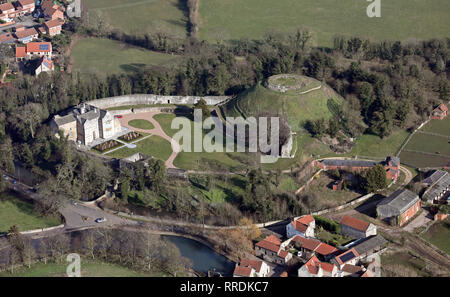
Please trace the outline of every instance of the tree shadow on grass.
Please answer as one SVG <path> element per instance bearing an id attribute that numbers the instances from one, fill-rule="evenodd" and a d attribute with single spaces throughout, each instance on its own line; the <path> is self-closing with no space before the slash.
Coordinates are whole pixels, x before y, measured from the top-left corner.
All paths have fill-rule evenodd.
<path id="1" fill-rule="evenodd" d="M 137 73 L 141 72 L 148 66 L 147 64 L 139 63 L 132 63 L 130 64 L 124 64 L 120 65 L 120 67 L 123 71 L 128 72 Z"/>

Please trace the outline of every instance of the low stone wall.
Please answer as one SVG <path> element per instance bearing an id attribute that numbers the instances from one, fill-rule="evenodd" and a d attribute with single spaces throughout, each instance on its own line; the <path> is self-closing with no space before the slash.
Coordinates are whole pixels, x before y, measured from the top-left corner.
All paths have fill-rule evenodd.
<path id="1" fill-rule="evenodd" d="M 204 97 L 194 96 L 164 96 L 149 94 L 135 94 L 131 95 L 127 95 L 100 99 L 90 101 L 86 103 L 97 107 L 101 109 L 105 109 L 110 108 L 128 105 L 141 105 L 164 104 L 193 104 L 197 103 L 200 99 L 204 99 L 208 105 L 214 105 L 222 103 L 231 98 L 230 96 L 208 96 Z"/>
<path id="2" fill-rule="evenodd" d="M 43 232 L 59 229 L 61 229 L 65 227 L 65 226 L 66 225 L 62 224 L 57 226 L 47 228 L 35 229 L 34 230 L 24 231 L 20 232 L 20 234 L 31 234 Z"/>

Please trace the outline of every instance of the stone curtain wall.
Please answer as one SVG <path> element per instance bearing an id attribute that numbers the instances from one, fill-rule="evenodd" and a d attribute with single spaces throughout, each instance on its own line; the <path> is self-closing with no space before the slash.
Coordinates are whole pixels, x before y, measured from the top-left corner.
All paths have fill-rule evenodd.
<path id="1" fill-rule="evenodd" d="M 231 98 L 230 96 L 208 96 L 204 97 L 192 96 L 164 96 L 149 94 L 136 94 L 134 95 L 128 95 L 98 99 L 86 103 L 97 107 L 101 109 L 105 109 L 110 108 L 128 105 L 141 105 L 148 104 L 146 105 L 157 104 L 196 104 L 202 97 L 208 105 L 214 105 L 222 103 Z"/>

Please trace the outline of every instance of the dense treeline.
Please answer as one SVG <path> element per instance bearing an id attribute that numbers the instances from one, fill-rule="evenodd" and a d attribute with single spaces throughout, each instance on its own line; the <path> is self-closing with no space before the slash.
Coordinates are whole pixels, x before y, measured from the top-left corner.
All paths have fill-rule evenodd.
<path id="1" fill-rule="evenodd" d="M 211 95 L 236 94 L 275 74 L 295 72 L 313 77 L 329 84 L 345 99 L 342 105 L 333 107 L 335 116 L 330 122 L 322 120 L 308 123 L 306 127 L 315 135 L 328 134 L 334 136 L 339 129 L 354 137 L 366 132 L 384 137 L 389 135 L 396 127 L 411 128 L 428 116 L 434 105 L 449 100 L 449 39 L 405 43 L 395 42 L 374 43 L 357 38 L 346 39 L 337 37 L 333 49 L 311 48 L 311 32 L 299 31 L 293 34 L 269 34 L 262 40 L 240 40 L 212 45 L 192 38 L 180 40 L 163 33 L 157 33 L 144 36 L 130 36 L 116 30 L 110 32 L 101 22 L 95 26 L 85 27 L 81 22 L 71 21 L 66 27 L 70 32 L 114 39 L 149 49 L 182 55 L 183 61 L 179 66 L 169 69 L 162 67 L 151 67 L 131 73 L 111 75 L 105 78 L 87 74 L 56 72 L 50 76 L 45 73 L 36 78 L 28 76 L 19 77 L 10 85 L 0 89 L 0 167 L 10 171 L 14 169 L 13 160 L 18 160 L 47 179 L 49 193 L 70 192 L 72 198 L 94 197 L 116 178 L 102 161 L 91 163 L 62 140 L 55 140 L 44 123 L 55 113 L 81 102 L 98 98 L 136 93 L 149 93 L 165 95 Z M 262 199 L 268 192 L 259 189 L 264 183 L 255 178 L 249 185 L 249 197 L 243 197 L 241 210 L 260 213 L 262 217 L 274 218 L 273 199 Z M 277 195 L 277 199 L 285 201 L 283 205 L 292 213 L 298 212 L 290 198 Z M 176 202 L 169 202 L 166 210 L 174 210 Z M 66 45 L 69 41 L 64 39 L 61 43 Z M 98 179 L 99 185 L 91 182 Z"/>

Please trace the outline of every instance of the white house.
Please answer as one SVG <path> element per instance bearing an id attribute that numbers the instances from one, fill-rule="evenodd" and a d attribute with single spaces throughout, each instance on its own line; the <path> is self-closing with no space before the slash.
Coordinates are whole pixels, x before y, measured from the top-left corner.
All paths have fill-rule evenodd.
<path id="1" fill-rule="evenodd" d="M 336 277 L 338 272 L 336 265 L 324 262 L 319 261 L 317 257 L 316 256 L 312 256 L 303 266 L 298 269 L 298 276 L 301 277 Z"/>
<path id="2" fill-rule="evenodd" d="M 234 277 L 266 277 L 268 276 L 270 272 L 270 268 L 264 261 L 260 260 L 253 260 L 245 259 L 246 258 L 242 259 L 239 265 L 237 263 L 233 274 Z"/>
<path id="3" fill-rule="evenodd" d="M 305 215 L 296 220 L 289 223 L 286 227 L 286 236 L 289 238 L 294 237 L 292 236 L 298 235 L 304 237 L 314 237 L 315 222 L 314 218 L 310 215 Z"/>

